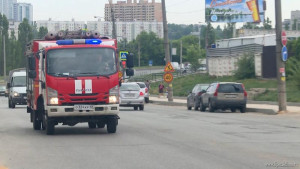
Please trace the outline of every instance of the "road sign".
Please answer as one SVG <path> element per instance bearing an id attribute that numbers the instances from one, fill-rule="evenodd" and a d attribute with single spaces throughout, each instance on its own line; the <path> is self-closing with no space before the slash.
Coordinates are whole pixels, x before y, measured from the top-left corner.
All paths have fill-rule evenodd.
<path id="1" fill-rule="evenodd" d="M 164 72 L 174 72 L 175 71 L 173 67 L 170 62 L 165 66 Z"/>
<path id="2" fill-rule="evenodd" d="M 149 66 L 152 66 L 153 65 L 153 61 L 151 60 L 149 60 Z"/>
<path id="3" fill-rule="evenodd" d="M 127 60 L 128 51 L 120 51 L 120 60 L 125 61 Z"/>
<path id="4" fill-rule="evenodd" d="M 287 36 L 285 31 L 282 31 L 281 35 L 282 41 L 282 45 L 285 46 L 287 45 Z"/>
<path id="5" fill-rule="evenodd" d="M 173 75 L 170 73 L 165 73 L 163 77 L 165 82 L 168 83 L 172 82 L 173 80 Z"/>
<path id="6" fill-rule="evenodd" d="M 287 61 L 288 57 L 288 53 L 287 48 L 286 46 L 283 46 L 282 51 L 282 61 L 285 61 L 283 62 Z"/>

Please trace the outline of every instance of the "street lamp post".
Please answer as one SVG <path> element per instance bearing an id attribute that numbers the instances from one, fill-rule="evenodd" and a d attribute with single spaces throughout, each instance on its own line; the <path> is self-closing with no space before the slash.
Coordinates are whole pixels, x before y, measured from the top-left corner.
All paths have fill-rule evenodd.
<path id="1" fill-rule="evenodd" d="M 5 36 L 3 32 L 4 32 L 4 28 L 3 23 L 4 25 L 3 18 L 2 16 L 2 25 L 0 27 L 1 34 L 3 39 L 3 69 L 4 73 L 3 71 L 4 76 L 4 80 L 6 80 L 6 53 L 5 46 L 6 48 L 5 43 Z"/>

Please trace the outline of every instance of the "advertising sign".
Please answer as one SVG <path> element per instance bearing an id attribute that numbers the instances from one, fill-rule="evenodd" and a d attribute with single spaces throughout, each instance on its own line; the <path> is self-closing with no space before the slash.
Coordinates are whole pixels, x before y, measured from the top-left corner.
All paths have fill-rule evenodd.
<path id="1" fill-rule="evenodd" d="M 205 6 L 206 10 L 205 12 L 206 18 L 206 22 L 218 22 L 229 23 L 242 22 L 246 22 L 259 23 L 264 21 L 264 19 L 263 0 L 205 0 Z"/>

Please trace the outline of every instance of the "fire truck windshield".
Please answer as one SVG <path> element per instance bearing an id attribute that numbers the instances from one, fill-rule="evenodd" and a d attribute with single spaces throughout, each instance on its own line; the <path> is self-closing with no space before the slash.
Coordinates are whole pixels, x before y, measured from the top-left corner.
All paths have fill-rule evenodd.
<path id="1" fill-rule="evenodd" d="M 116 60 L 115 51 L 109 48 L 65 48 L 63 49 L 57 49 L 49 50 L 46 55 L 47 61 L 46 60 L 47 70 L 47 74 L 54 76 L 64 76 L 62 77 L 71 76 L 93 76 L 97 75 L 106 77 L 117 72 Z"/>

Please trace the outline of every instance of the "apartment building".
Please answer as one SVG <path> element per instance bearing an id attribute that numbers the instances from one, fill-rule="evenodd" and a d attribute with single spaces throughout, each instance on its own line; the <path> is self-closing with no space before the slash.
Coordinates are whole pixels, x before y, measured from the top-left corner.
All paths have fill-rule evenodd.
<path id="1" fill-rule="evenodd" d="M 151 22 L 155 21 L 158 22 L 162 22 L 162 10 L 161 3 L 157 3 L 153 0 L 149 3 L 148 0 L 139 0 L 139 2 L 136 1 L 138 0 L 117 1 L 117 3 L 113 3 L 113 1 L 109 0 L 109 4 L 105 4 L 105 18 L 104 16 L 105 21 L 112 21 L 111 16 L 111 11 L 113 10 L 115 17 L 116 20 L 120 22 L 127 22 L 140 21 Z"/>
<path id="2" fill-rule="evenodd" d="M 62 30 L 66 30 L 73 31 L 78 30 L 85 29 L 85 25 L 86 25 L 84 21 L 76 21 L 73 19 L 70 21 L 54 21 L 50 18 L 49 20 L 44 20 L 36 21 L 37 27 L 38 30 L 41 27 L 45 27 L 51 32 L 57 32 Z"/>

